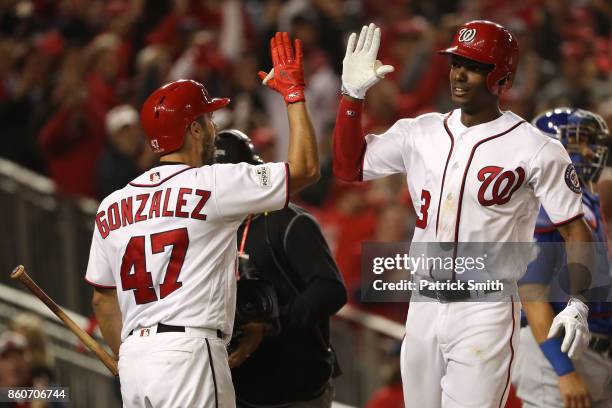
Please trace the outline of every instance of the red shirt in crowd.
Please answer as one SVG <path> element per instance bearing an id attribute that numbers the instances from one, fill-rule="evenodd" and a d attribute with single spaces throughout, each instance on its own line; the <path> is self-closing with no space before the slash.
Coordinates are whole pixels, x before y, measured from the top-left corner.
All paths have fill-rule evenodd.
<path id="1" fill-rule="evenodd" d="M 38 141 L 47 164 L 48 172 L 60 191 L 67 193 L 82 195 L 94 198 L 96 197 L 96 162 L 105 144 L 104 111 L 99 104 L 92 103 L 88 100 L 78 107 L 62 107 L 48 120 L 39 132 Z"/>

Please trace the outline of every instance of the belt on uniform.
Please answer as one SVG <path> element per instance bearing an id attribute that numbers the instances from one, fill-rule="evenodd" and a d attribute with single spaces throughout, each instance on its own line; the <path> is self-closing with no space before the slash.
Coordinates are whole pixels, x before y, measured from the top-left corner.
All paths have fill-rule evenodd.
<path id="1" fill-rule="evenodd" d="M 482 296 L 482 294 L 487 294 L 491 293 L 500 292 L 502 289 L 495 289 L 478 291 L 474 291 L 466 289 L 456 290 L 438 290 L 432 289 L 424 288 L 419 290 L 419 294 L 430 298 L 445 302 L 449 302 L 460 301 L 470 299 L 475 299 Z M 481 293 L 481 296 L 477 295 Z"/>
<path id="2" fill-rule="evenodd" d="M 169 325 L 162 323 L 158 323 L 156 332 L 157 334 L 161 333 L 178 332 L 185 332 L 186 330 L 185 326 L 179 326 Z M 218 338 L 223 338 L 223 334 L 222 331 L 217 329 L 216 334 Z M 127 335 L 131 335 L 134 334 L 134 330 L 133 330 Z M 139 330 L 144 330 L 145 329 L 141 329 Z"/>
<path id="3" fill-rule="evenodd" d="M 607 353 L 612 358 L 612 340 L 610 337 L 606 337 L 592 336 L 589 342 L 589 348 L 594 351 L 598 353 Z"/>

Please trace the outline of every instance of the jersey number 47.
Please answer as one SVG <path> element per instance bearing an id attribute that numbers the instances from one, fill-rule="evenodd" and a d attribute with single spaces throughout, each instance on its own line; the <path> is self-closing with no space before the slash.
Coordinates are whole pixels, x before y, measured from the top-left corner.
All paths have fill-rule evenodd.
<path id="1" fill-rule="evenodd" d="M 124 291 L 133 290 L 136 304 L 144 304 L 158 300 L 151 273 L 147 271 L 145 247 L 145 236 L 134 236 L 129 241 L 122 259 L 120 274 L 122 288 Z M 180 228 L 150 235 L 152 254 L 163 253 L 167 246 L 172 246 L 171 255 L 164 276 L 163 281 L 159 286 L 159 296 L 161 300 L 181 287 L 182 283 L 178 280 L 185 257 L 189 243 L 187 228 Z"/>

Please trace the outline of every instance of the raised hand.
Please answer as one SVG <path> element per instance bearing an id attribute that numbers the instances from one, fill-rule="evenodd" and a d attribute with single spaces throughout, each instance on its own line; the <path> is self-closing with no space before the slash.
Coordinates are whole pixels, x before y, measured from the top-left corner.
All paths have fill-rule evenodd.
<path id="1" fill-rule="evenodd" d="M 287 104 L 301 101 L 305 101 L 304 91 L 305 85 L 302 61 L 303 61 L 302 43 L 299 39 L 295 39 L 295 53 L 287 32 L 277 32 L 271 40 L 270 46 L 272 55 L 273 69 L 268 73 L 261 71 L 257 74 L 264 84 L 282 94 Z"/>
<path id="2" fill-rule="evenodd" d="M 367 90 L 387 74 L 394 71 L 394 67 L 390 65 L 384 65 L 377 59 L 377 55 L 380 44 L 380 29 L 372 23 L 368 26 L 363 26 L 358 39 L 356 33 L 352 33 L 349 38 L 345 56 L 343 61 L 342 84 L 342 89 L 343 93 L 358 99 L 364 99 Z"/>

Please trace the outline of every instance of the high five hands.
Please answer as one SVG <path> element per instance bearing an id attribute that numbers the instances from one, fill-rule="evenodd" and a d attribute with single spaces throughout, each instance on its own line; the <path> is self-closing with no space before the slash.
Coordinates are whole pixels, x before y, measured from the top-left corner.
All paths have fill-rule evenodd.
<path id="1" fill-rule="evenodd" d="M 345 56 L 343 61 L 342 82 L 342 93 L 357 99 L 364 99 L 367 90 L 385 76 L 385 75 L 394 71 L 394 67 L 390 65 L 383 65 L 381 61 L 377 60 L 377 56 L 380 44 L 381 30 L 372 23 L 368 26 L 363 26 L 358 39 L 356 33 L 352 33 L 349 38 Z"/>
<path id="2" fill-rule="evenodd" d="M 268 74 L 260 70 L 258 74 L 263 84 L 280 93 L 288 104 L 292 103 L 305 101 L 304 91 L 305 85 L 303 67 L 303 62 L 302 42 L 297 38 L 294 43 L 295 52 L 287 32 L 277 32 L 271 40 L 270 45 L 273 67 Z"/>

